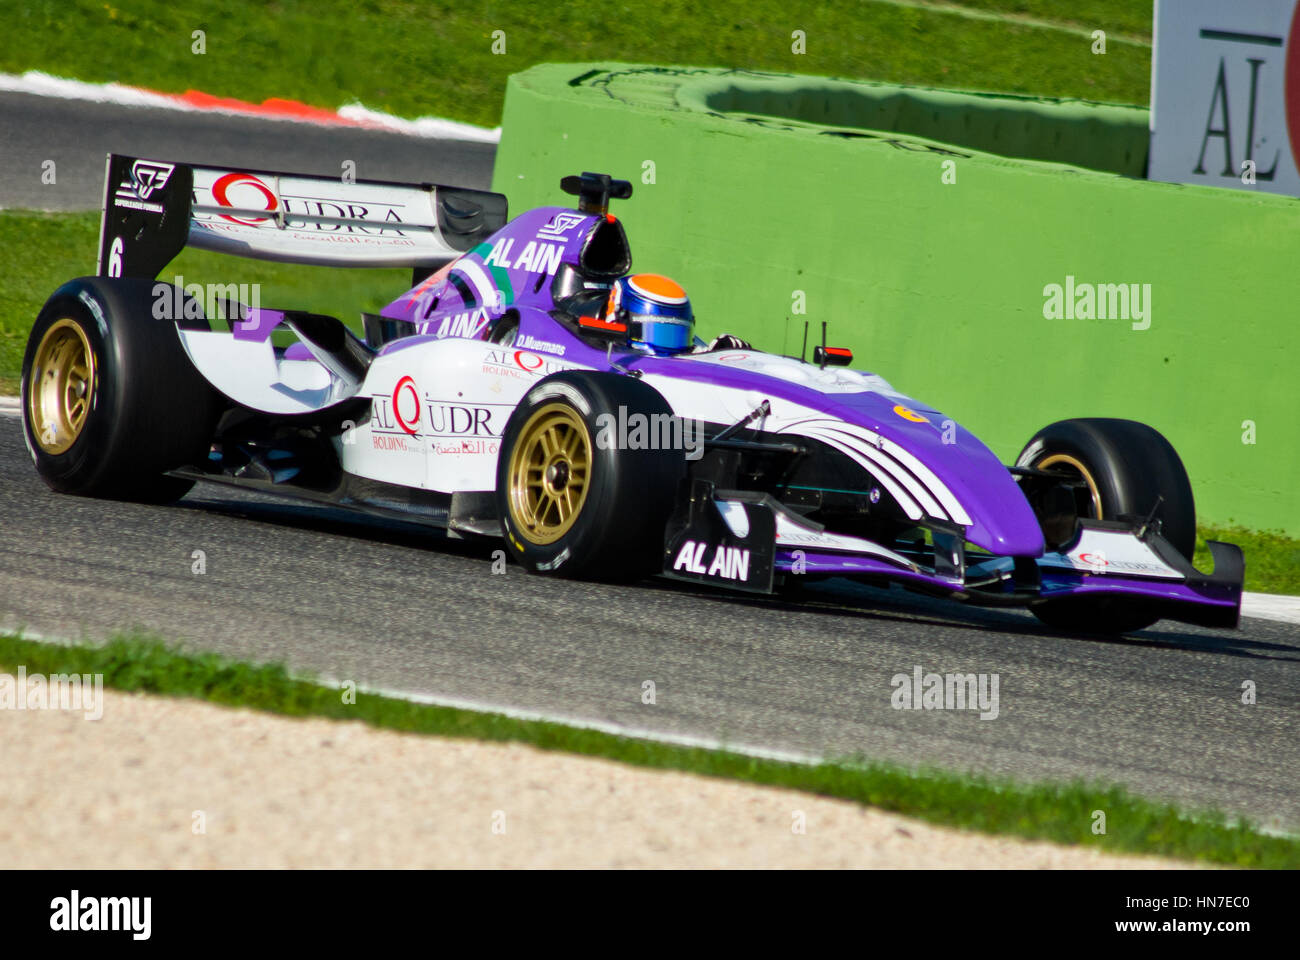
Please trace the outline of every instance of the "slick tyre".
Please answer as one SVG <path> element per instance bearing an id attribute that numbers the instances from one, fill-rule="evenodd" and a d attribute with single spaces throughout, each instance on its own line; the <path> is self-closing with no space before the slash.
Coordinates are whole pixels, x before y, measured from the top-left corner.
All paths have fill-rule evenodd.
<path id="1" fill-rule="evenodd" d="M 1077 517 L 1110 520 L 1154 517 L 1160 520 L 1162 535 L 1189 561 L 1195 548 L 1196 530 L 1194 499 L 1185 467 L 1167 438 L 1143 423 L 1120 419 L 1092 418 L 1060 421 L 1042 429 L 1028 443 L 1017 460 L 1017 465 L 1062 474 L 1083 483 L 1074 488 L 1073 509 Z M 1124 633 L 1142 629 L 1159 620 L 1159 612 L 1150 604 L 1128 598 L 1106 597 L 1079 597 L 1041 601 L 1030 609 L 1045 624 L 1065 630 L 1104 633 Z M 1050 526 L 1060 526 L 1060 517 L 1047 518 L 1040 514 L 1046 532 Z"/>
<path id="2" fill-rule="evenodd" d="M 660 444 L 626 443 L 617 433 L 618 424 L 663 424 L 673 413 L 659 392 L 635 378 L 604 372 L 565 371 L 542 379 L 528 391 L 506 424 L 498 462 L 497 487 L 498 506 L 509 553 L 531 572 L 578 578 L 631 581 L 661 570 L 664 532 L 685 468 L 684 452 Z"/>
<path id="3" fill-rule="evenodd" d="M 192 481 L 165 476 L 166 471 L 203 459 L 221 405 L 217 394 L 192 366 L 172 322 L 153 318 L 154 281 L 134 278 L 85 277 L 65 283 L 45 303 L 30 334 L 23 362 L 21 388 L 25 439 L 39 475 L 50 488 L 62 493 L 155 503 L 179 499 L 194 485 Z"/>

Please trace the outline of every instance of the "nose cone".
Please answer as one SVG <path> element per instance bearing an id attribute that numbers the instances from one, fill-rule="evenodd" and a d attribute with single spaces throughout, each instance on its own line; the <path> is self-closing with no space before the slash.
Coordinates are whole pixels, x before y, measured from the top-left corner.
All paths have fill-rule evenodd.
<path id="1" fill-rule="evenodd" d="M 1004 464 L 980 441 L 968 432 L 962 431 L 963 435 L 955 445 L 930 442 L 926 460 L 939 478 L 947 483 L 970 519 L 966 536 L 968 541 L 997 555 L 1039 557 L 1045 549 L 1041 525 L 1017 483 Z"/>
<path id="2" fill-rule="evenodd" d="M 1001 479 L 993 475 L 982 478 L 965 500 L 972 522 L 968 529 L 967 538 L 970 542 L 995 554 L 1009 556 L 1038 557 L 1043 554 L 1045 547 L 1041 526 L 1019 487 L 1003 465 L 997 462 L 996 466 L 1001 472 Z"/>
<path id="3" fill-rule="evenodd" d="M 1045 546 L 1041 526 L 1017 482 L 997 456 L 971 433 L 954 424 L 957 439 L 956 443 L 944 443 L 941 432 L 933 429 L 930 424 L 909 424 L 903 426 L 907 434 L 906 443 L 925 448 L 916 451 L 939 479 L 948 486 L 969 518 L 966 536 L 968 541 L 997 555 L 1033 557 L 1041 556 Z M 946 418 L 936 413 L 930 418 L 942 423 Z"/>

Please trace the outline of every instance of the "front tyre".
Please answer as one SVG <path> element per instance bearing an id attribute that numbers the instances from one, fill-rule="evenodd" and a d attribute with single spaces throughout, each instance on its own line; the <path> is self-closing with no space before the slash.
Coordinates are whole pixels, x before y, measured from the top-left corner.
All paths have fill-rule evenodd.
<path id="1" fill-rule="evenodd" d="M 642 422 L 641 440 L 662 439 L 664 425 L 672 423 L 672 409 L 656 390 L 632 377 L 600 372 L 566 371 L 542 379 L 528 391 L 508 421 L 500 449 L 497 478 L 498 507 L 509 552 L 530 571 L 563 576 L 626 581 L 652 574 L 661 569 L 664 531 L 685 468 L 684 451 L 658 442 L 623 442 L 626 438 L 616 435 L 618 426 Z"/>
<path id="2" fill-rule="evenodd" d="M 64 493 L 150 502 L 166 502 L 184 496 L 194 482 L 166 476 L 167 471 L 202 460 L 219 410 L 218 396 L 187 359 L 174 323 L 152 317 L 154 281 L 131 278 L 85 277 L 65 283 L 45 303 L 31 331 L 22 368 L 22 404 L 25 439 L 39 475 L 50 488 Z"/>
<path id="3" fill-rule="evenodd" d="M 1042 525 L 1049 549 L 1060 548 L 1072 537 L 1078 519 L 1160 519 L 1162 536 L 1190 561 L 1195 547 L 1196 529 L 1194 500 L 1186 469 L 1167 438 L 1143 423 L 1122 419 L 1090 418 L 1060 421 L 1042 429 L 1028 443 L 1017 460 L 1017 465 L 1062 475 L 1074 483 L 1068 488 L 1052 488 L 1029 497 Z M 1147 628 L 1161 617 L 1151 604 L 1126 597 L 1067 597 L 1042 601 L 1030 607 L 1036 617 L 1050 626 L 1078 632 L 1123 633 Z"/>

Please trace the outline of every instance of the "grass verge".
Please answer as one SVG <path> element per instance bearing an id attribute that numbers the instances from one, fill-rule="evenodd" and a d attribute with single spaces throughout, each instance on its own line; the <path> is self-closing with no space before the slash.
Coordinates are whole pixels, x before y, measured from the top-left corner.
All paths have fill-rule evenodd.
<path id="1" fill-rule="evenodd" d="M 614 5 L 586 0 L 513 0 L 468 4 L 446 0 L 284 0 L 263 4 L 195 0 L 179 5 L 160 0 L 20 0 L 7 12 L 0 42 L 0 72 L 41 70 L 92 82 L 114 81 L 174 93 L 192 89 L 254 101 L 280 96 L 332 108 L 357 100 L 373 108 L 405 116 L 436 115 L 488 126 L 499 124 L 506 77 L 542 61 L 616 60 L 746 68 L 1049 96 L 1079 97 L 1142 104 L 1149 98 L 1151 48 L 1139 44 L 1109 43 L 1105 56 L 1091 54 L 1092 40 L 1080 28 L 1141 37 L 1150 33 L 1151 7 L 1126 0 L 1085 0 L 1068 10 L 1049 0 L 974 0 L 966 6 L 997 17 L 977 20 L 934 6 L 851 0 L 761 0 L 713 5 L 684 0 Z M 1024 15 L 1073 27 L 1067 32 L 1018 19 Z M 794 31 L 804 31 L 804 52 L 795 51 Z"/>
<path id="2" fill-rule="evenodd" d="M 22 665 L 29 674 L 102 673 L 105 685 L 119 690 L 195 698 L 233 707 L 247 707 L 287 715 L 359 720 L 373 727 L 427 735 L 525 743 L 544 749 L 609 759 L 644 767 L 676 770 L 796 790 L 853 801 L 947 826 L 1095 848 L 1111 853 L 1150 854 L 1240 867 L 1300 868 L 1300 840 L 1262 834 L 1251 824 L 1235 822 L 1217 812 L 1197 812 L 1194 819 L 1174 807 L 1137 797 L 1120 788 L 1077 782 L 1059 785 L 1034 785 L 934 770 L 910 771 L 894 765 L 853 762 L 829 762 L 812 766 L 758 759 L 734 753 L 661 744 L 551 723 L 518 719 L 358 693 L 354 704 L 344 703 L 339 689 L 290 676 L 281 665 L 255 665 L 227 660 L 215 654 L 191 654 L 146 637 L 119 635 L 103 646 L 62 646 L 0 636 L 0 666 L 11 671 Z M 1097 809 L 1106 813 L 1107 833 L 1099 836 L 1091 831 Z"/>
<path id="3" fill-rule="evenodd" d="M 1211 570 L 1212 562 L 1204 541 L 1211 539 L 1239 545 L 1245 554 L 1246 564 L 1245 588 L 1249 591 L 1289 595 L 1300 595 L 1300 540 L 1294 539 L 1279 531 L 1255 531 L 1239 526 L 1222 526 L 1200 525 L 1194 563 L 1201 570 Z"/>

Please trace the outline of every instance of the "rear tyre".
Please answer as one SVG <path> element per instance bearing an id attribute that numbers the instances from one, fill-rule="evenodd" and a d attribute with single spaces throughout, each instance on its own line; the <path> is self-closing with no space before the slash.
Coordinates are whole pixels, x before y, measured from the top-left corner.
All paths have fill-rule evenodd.
<path id="1" fill-rule="evenodd" d="M 627 582 L 661 570 L 664 532 L 685 468 L 684 451 L 639 444 L 634 448 L 615 435 L 619 423 L 662 424 L 673 412 L 657 390 L 631 377 L 599 372 L 565 371 L 542 379 L 528 391 L 507 422 L 500 450 L 497 479 L 498 506 L 509 552 L 531 572 Z"/>
<path id="2" fill-rule="evenodd" d="M 1039 431 L 1021 452 L 1016 465 L 1058 473 L 1083 483 L 1066 494 L 1060 487 L 1029 498 L 1044 530 L 1049 549 L 1061 546 L 1073 534 L 1076 518 L 1112 520 L 1153 516 L 1161 521 L 1162 535 L 1190 562 L 1196 541 L 1195 507 L 1190 483 L 1180 458 L 1164 436 L 1145 424 L 1124 419 L 1093 418 L 1059 421 Z M 1042 601 L 1029 609 L 1044 623 L 1062 629 L 1087 632 L 1121 633 L 1144 629 L 1160 619 L 1159 611 L 1148 602 L 1119 597 L 1076 597 Z"/>
<path id="3" fill-rule="evenodd" d="M 216 392 L 191 365 L 172 322 L 153 318 L 154 281 L 132 278 L 85 277 L 65 283 L 45 303 L 31 331 L 22 367 L 22 401 L 25 438 L 39 475 L 50 488 L 63 493 L 157 503 L 179 499 L 194 485 L 192 481 L 165 476 L 166 471 L 202 460 L 221 405 Z"/>

